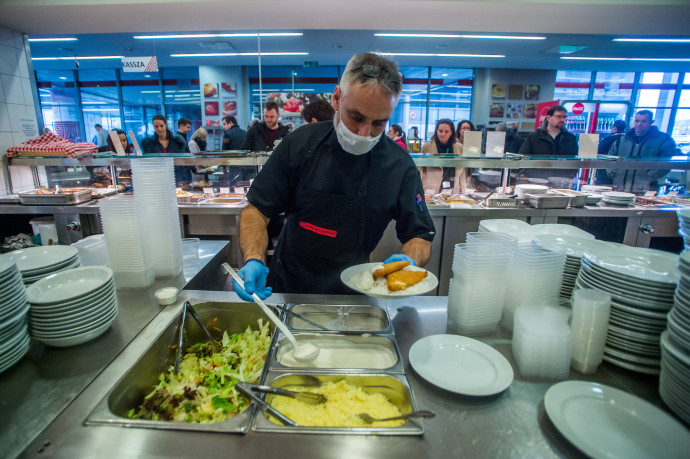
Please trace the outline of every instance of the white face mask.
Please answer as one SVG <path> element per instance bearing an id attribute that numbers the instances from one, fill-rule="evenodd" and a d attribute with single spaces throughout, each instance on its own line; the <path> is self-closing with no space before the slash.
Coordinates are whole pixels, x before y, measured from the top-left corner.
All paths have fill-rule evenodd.
<path id="1" fill-rule="evenodd" d="M 336 112 L 334 120 L 334 125 L 339 143 L 344 150 L 349 153 L 355 155 L 361 155 L 371 151 L 380 139 L 383 133 L 382 131 L 377 137 L 361 136 L 350 131 L 340 119 L 339 112 Z"/>

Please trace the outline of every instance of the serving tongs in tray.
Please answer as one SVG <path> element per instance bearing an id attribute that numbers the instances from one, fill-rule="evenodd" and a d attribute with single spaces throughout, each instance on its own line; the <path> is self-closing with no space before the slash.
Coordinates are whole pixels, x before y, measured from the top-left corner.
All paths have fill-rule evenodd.
<path id="1" fill-rule="evenodd" d="M 255 385 L 240 381 L 238 381 L 235 387 L 237 390 L 258 404 L 262 406 L 272 415 L 281 421 L 284 425 L 293 426 L 298 426 L 295 422 L 254 393 L 256 391 L 293 397 L 294 395 L 303 393 L 294 392 L 269 386 L 263 386 Z M 313 395 L 321 395 L 319 394 L 310 394 Z"/>
<path id="2" fill-rule="evenodd" d="M 190 302 L 186 301 L 184 304 L 181 314 L 181 321 L 179 331 L 176 353 L 174 370 L 174 374 L 177 375 L 179 371 L 180 362 L 182 354 L 182 349 L 184 334 L 184 328 L 187 312 L 191 313 L 190 314 L 197 323 L 216 351 L 221 353 L 222 348 L 212 336 L 201 320 L 196 311 L 192 306 Z"/>

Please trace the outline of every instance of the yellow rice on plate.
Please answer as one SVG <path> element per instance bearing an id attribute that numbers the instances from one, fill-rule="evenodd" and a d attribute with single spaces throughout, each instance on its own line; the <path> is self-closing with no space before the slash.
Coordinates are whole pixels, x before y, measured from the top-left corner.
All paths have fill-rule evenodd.
<path id="1" fill-rule="evenodd" d="M 292 398 L 281 396 L 267 396 L 267 402 L 301 426 L 334 427 L 397 427 L 405 423 L 404 420 L 377 422 L 368 425 L 356 415 L 362 413 L 367 413 L 376 418 L 385 418 L 398 416 L 402 414 L 396 406 L 388 400 L 386 396 L 380 393 L 367 393 L 362 388 L 351 385 L 342 380 L 337 382 L 328 382 L 319 387 L 305 389 L 304 392 L 324 394 L 327 400 L 323 403 L 316 405 L 307 404 Z M 271 421 L 277 424 L 283 424 L 269 415 Z M 293 390 L 300 390 L 295 388 L 289 388 Z"/>

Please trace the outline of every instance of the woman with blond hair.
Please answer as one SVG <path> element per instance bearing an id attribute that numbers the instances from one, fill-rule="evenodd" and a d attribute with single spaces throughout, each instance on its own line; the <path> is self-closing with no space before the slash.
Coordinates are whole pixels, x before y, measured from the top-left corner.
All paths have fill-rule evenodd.
<path id="1" fill-rule="evenodd" d="M 198 128 L 193 134 L 188 144 L 190 153 L 195 154 L 201 152 L 206 151 L 207 145 L 206 140 L 208 132 L 203 128 Z"/>

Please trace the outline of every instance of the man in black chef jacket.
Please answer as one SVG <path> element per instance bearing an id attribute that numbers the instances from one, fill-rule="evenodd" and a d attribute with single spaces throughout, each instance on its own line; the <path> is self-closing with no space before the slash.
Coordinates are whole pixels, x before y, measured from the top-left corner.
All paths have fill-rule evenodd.
<path id="1" fill-rule="evenodd" d="M 288 136 L 280 143 L 253 182 L 247 196 L 249 203 L 241 214 L 240 242 L 245 264 L 238 274 L 244 279 L 246 291 L 234 283 L 235 290 L 245 300 L 252 301 L 248 294 L 254 292 L 264 299 L 274 290 L 283 293 L 353 294 L 341 281 L 340 274 L 345 268 L 367 262 L 389 222 L 395 219 L 398 238 L 403 244 L 400 254 L 391 255 L 387 261 L 409 260 L 421 267 L 428 261 L 435 230 L 424 201 L 424 193 L 419 174 L 410 156 L 383 133 L 402 90 L 402 75 L 394 62 L 373 53 L 356 54 L 348 63 L 341 80 L 333 94 L 334 120 L 308 124 Z M 263 264 L 268 241 L 266 225 L 283 212 L 286 220 L 270 265 L 270 270 Z"/>

